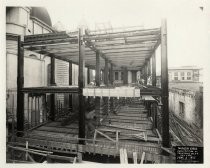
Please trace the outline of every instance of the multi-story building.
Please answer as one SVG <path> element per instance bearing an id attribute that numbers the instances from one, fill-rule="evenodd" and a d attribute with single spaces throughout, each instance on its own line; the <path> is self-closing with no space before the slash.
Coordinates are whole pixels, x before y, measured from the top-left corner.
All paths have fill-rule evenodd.
<path id="1" fill-rule="evenodd" d="M 202 82 L 202 68 L 201 68 L 194 66 L 181 66 L 179 67 L 170 68 L 168 69 L 169 77 L 169 82 Z"/>
<path id="2" fill-rule="evenodd" d="M 16 106 L 17 74 L 17 40 L 16 36 L 21 34 L 21 40 L 25 40 L 22 37 L 26 35 L 42 34 L 47 33 L 55 32 L 56 31 L 52 26 L 51 18 L 48 12 L 45 8 L 41 7 L 6 7 L 6 31 L 7 35 L 6 42 L 6 63 L 7 67 L 6 69 L 7 77 L 6 81 L 7 95 L 7 112 L 10 113 L 13 108 L 15 112 Z M 50 66 L 51 65 L 50 58 L 42 54 L 38 54 L 34 52 L 25 50 L 24 53 L 24 74 L 25 78 L 24 87 L 33 87 L 46 86 L 50 84 L 50 75 L 51 71 Z M 55 80 L 58 85 L 68 85 L 69 83 L 68 71 L 69 71 L 68 63 L 60 60 L 55 60 Z M 77 65 L 72 65 L 73 77 L 73 84 L 76 85 L 78 81 L 77 77 L 78 75 L 78 69 Z M 61 101 L 64 101 L 64 96 L 60 97 Z"/>
<path id="3" fill-rule="evenodd" d="M 195 125 L 199 128 L 202 128 L 203 118 L 203 92 L 202 79 L 203 75 L 202 72 L 202 68 L 199 68 L 195 66 L 182 66 L 174 68 L 169 68 L 169 110 L 178 117 L 186 122 L 191 125 Z"/>

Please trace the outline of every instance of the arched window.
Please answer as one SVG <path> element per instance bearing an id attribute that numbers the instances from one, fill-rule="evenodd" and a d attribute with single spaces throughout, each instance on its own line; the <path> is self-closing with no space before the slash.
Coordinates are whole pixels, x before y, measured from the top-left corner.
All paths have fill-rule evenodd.
<path id="1" fill-rule="evenodd" d="M 38 57 L 34 54 L 30 54 L 29 57 L 32 58 L 38 59 Z"/>

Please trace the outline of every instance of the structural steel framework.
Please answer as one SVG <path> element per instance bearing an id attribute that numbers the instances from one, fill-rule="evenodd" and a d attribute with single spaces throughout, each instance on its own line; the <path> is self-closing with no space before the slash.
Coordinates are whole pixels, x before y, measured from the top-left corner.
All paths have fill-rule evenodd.
<path id="1" fill-rule="evenodd" d="M 40 92 L 51 93 L 51 101 L 52 99 L 51 107 L 55 106 L 54 102 L 55 96 L 53 93 L 57 93 L 64 92 L 73 93 L 77 92 L 79 95 L 79 138 L 85 138 L 85 111 L 83 91 L 84 85 L 84 69 L 85 65 L 89 69 L 96 69 L 96 86 L 100 86 L 100 70 L 104 68 L 105 84 L 107 86 L 109 82 L 113 85 L 113 70 L 123 70 L 127 76 L 127 70 L 141 70 L 144 75 L 146 85 L 147 81 L 147 74 L 151 73 L 150 59 L 152 59 L 152 83 L 155 88 L 156 84 L 156 69 L 155 52 L 158 46 L 161 44 L 161 91 L 156 95 L 160 95 L 163 106 L 163 126 L 162 139 L 163 147 L 170 147 L 169 132 L 169 122 L 168 99 L 168 79 L 167 56 L 167 37 L 166 20 L 163 20 L 160 28 L 125 31 L 114 32 L 103 34 L 99 32 L 80 29 L 76 32 L 67 33 L 65 32 L 53 33 L 25 36 L 24 38 L 24 42 L 22 42 L 20 37 L 18 37 L 18 57 L 17 98 L 17 129 L 19 132 L 18 136 L 22 136 L 22 132 L 24 131 L 24 92 L 30 92 L 31 90 Z M 57 87 L 35 88 L 24 88 L 24 50 L 29 50 L 51 57 L 51 86 L 55 85 L 55 59 L 58 59 L 69 62 L 69 85 L 72 85 L 71 72 L 72 63 L 79 65 L 78 87 L 69 87 L 61 88 Z M 100 97 L 96 97 L 95 102 L 97 107 L 100 102 Z M 151 88 L 148 88 L 148 92 L 152 95 Z M 53 121 L 54 111 L 51 111 Z M 110 66 L 110 77 L 108 77 L 109 68 Z M 85 143 L 82 139 L 80 143 Z M 124 80 L 125 85 L 128 81 Z"/>

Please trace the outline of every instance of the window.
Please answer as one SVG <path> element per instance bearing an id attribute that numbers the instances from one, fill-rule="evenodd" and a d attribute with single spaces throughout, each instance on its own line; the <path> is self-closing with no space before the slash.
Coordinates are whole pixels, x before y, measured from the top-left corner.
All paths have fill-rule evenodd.
<path id="1" fill-rule="evenodd" d="M 32 58 L 38 59 L 38 57 L 34 54 L 30 54 L 29 57 Z"/>
<path id="2" fill-rule="evenodd" d="M 179 102 L 179 116 L 184 118 L 185 114 L 185 104 L 183 102 Z"/>
<path id="3" fill-rule="evenodd" d="M 187 80 L 191 80 L 192 79 L 191 74 L 191 72 L 187 72 Z"/>
<path id="4" fill-rule="evenodd" d="M 181 76 L 184 76 L 184 72 L 181 72 Z"/>
<path id="5" fill-rule="evenodd" d="M 118 72 L 115 72 L 115 80 L 119 80 Z"/>
<path id="6" fill-rule="evenodd" d="M 124 73 L 122 72 L 121 72 L 121 79 L 122 81 L 124 77 Z"/>
<path id="7" fill-rule="evenodd" d="M 185 80 L 185 75 L 184 77 L 185 73 L 183 72 L 181 72 L 181 79 L 184 80 Z"/>
<path id="8" fill-rule="evenodd" d="M 174 72 L 174 76 L 178 76 L 178 72 Z"/>
<path id="9" fill-rule="evenodd" d="M 178 80 L 178 72 L 174 72 L 174 80 Z"/>

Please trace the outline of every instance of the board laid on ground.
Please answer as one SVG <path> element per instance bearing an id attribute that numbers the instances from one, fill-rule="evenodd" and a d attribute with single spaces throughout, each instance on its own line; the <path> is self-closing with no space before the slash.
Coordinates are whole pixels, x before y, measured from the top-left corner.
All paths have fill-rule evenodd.
<path id="1" fill-rule="evenodd" d="M 134 87 L 123 87 L 107 88 L 98 88 L 94 87 L 92 88 L 84 88 L 83 91 L 83 95 L 86 96 L 90 96 L 97 97 L 95 96 L 102 97 L 118 97 L 116 98 L 123 97 L 140 97 L 140 89 L 138 89 Z"/>

